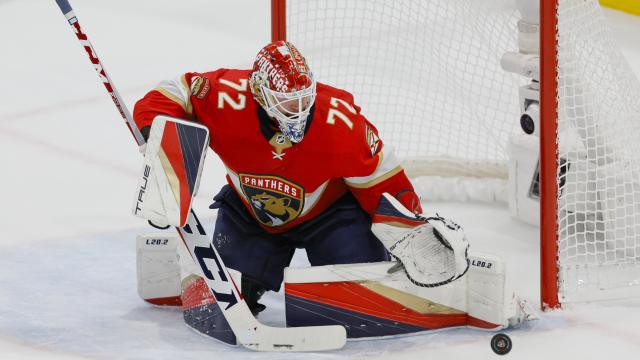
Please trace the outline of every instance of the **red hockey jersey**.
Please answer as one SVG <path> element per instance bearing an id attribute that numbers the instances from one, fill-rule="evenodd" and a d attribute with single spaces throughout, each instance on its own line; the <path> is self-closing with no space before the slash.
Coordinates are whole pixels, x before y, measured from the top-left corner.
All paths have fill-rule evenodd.
<path id="1" fill-rule="evenodd" d="M 228 180 L 256 220 L 270 233 L 282 232 L 318 215 L 348 191 L 352 192 L 365 211 L 374 214 L 382 192 L 390 192 L 411 210 L 421 211 L 418 199 L 400 164 L 379 138 L 377 130 L 360 114 L 360 108 L 353 103 L 353 96 L 347 92 L 318 82 L 316 100 L 308 119 L 305 136 L 299 144 L 292 143 L 273 126 L 267 114 L 253 98 L 249 89 L 249 70 L 220 69 L 209 73 L 188 73 L 175 80 L 162 82 L 135 105 L 134 118 L 139 128 L 150 126 L 154 118 L 160 114 L 199 122 L 209 128 L 211 139 L 210 146 L 226 166 Z"/>

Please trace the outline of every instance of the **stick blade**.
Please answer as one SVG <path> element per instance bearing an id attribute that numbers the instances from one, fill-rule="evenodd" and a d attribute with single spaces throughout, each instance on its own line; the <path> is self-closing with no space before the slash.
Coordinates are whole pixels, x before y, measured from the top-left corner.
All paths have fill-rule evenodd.
<path id="1" fill-rule="evenodd" d="M 256 330 L 252 338 L 256 341 L 241 342 L 243 346 L 256 351 L 293 352 L 323 351 L 341 349 L 346 343 L 347 336 L 345 328 L 339 325 L 298 327 L 283 328 L 260 325 Z"/>
<path id="2" fill-rule="evenodd" d="M 346 330 L 342 325 L 306 326 L 302 327 L 273 327 L 262 324 L 256 320 L 243 300 L 228 309 L 223 310 L 228 321 L 240 344 L 249 349 L 257 351 L 286 352 L 323 351 L 339 349 L 345 345 L 347 337 Z"/>

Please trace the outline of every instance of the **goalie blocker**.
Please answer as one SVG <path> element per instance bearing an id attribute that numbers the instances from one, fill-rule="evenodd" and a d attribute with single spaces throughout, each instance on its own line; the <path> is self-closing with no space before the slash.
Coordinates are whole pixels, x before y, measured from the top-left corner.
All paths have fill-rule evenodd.
<path id="1" fill-rule="evenodd" d="M 192 201 L 198 189 L 206 152 L 209 142 L 209 133 L 207 128 L 199 124 L 160 115 L 155 118 L 149 132 L 148 141 L 146 145 L 142 175 L 139 180 L 132 212 L 137 216 L 148 220 L 155 225 L 160 226 L 168 225 L 181 227 L 186 224 Z"/>

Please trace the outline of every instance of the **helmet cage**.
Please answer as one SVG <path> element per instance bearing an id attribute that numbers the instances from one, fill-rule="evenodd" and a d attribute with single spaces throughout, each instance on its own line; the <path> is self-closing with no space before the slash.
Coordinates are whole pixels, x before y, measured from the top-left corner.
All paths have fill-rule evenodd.
<path id="1" fill-rule="evenodd" d="M 304 89 L 292 92 L 280 92 L 270 89 L 264 85 L 260 86 L 261 94 L 264 100 L 264 107 L 269 116 L 275 118 L 283 134 L 293 142 L 297 143 L 301 141 L 304 135 L 307 119 L 316 97 L 316 83 L 314 79 L 311 85 Z"/>

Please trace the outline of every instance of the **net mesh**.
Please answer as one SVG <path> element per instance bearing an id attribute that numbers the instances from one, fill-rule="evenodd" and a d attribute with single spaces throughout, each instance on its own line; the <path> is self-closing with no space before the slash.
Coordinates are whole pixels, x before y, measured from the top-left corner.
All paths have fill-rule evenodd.
<path id="1" fill-rule="evenodd" d="M 511 134 L 521 133 L 518 88 L 531 81 L 501 69 L 500 60 L 504 53 L 518 51 L 517 23 L 520 16 L 512 0 L 305 0 L 287 1 L 287 37 L 303 52 L 319 81 L 351 91 L 366 117 L 379 128 L 383 140 L 394 147 L 397 154 L 406 159 L 455 159 L 454 164 L 482 164 L 478 168 L 488 168 L 487 164 L 499 166 L 507 160 L 506 144 Z M 558 132 L 559 157 L 558 164 L 559 284 L 561 301 L 597 299 L 608 290 L 628 294 L 629 285 L 640 285 L 640 127 L 638 82 L 615 45 L 596 0 L 560 0 L 558 14 L 559 109 Z"/>
<path id="2" fill-rule="evenodd" d="M 617 47 L 598 3 L 593 0 L 561 0 L 558 7 L 558 140 L 559 154 L 558 181 L 560 188 L 558 204 L 559 244 L 559 294 L 561 301 L 585 300 L 608 295 L 602 290 L 611 290 L 612 297 L 617 297 L 615 289 L 624 289 L 620 295 L 628 294 L 629 285 L 640 285 L 640 87 L 637 79 Z"/>
<path id="3" fill-rule="evenodd" d="M 507 51 L 517 49 L 516 11 L 504 1 L 433 0 L 429 1 L 396 0 L 392 1 L 344 0 L 323 1 L 289 1 L 287 11 L 287 37 L 304 53 L 318 80 L 352 92 L 366 117 L 379 128 L 385 142 L 393 145 L 397 154 L 403 157 L 424 156 L 443 156 L 474 161 L 506 161 L 505 147 L 508 134 L 519 129 L 518 87 L 524 80 L 500 70 L 500 57 Z M 482 13 L 491 13 L 491 17 L 476 16 Z"/>

